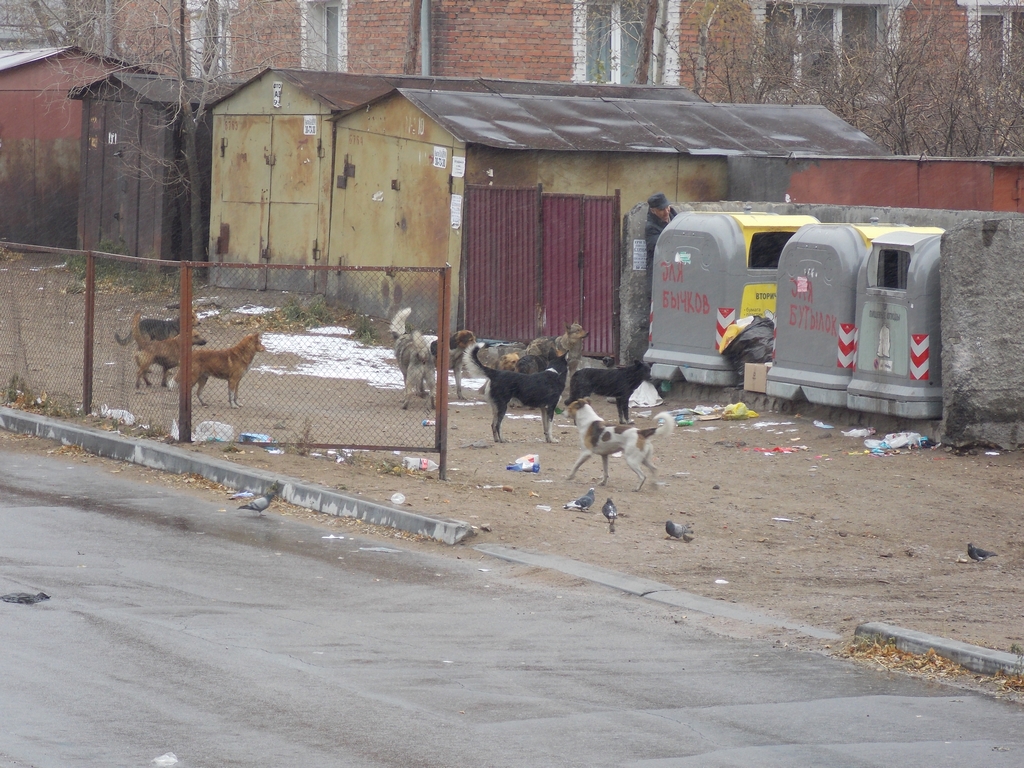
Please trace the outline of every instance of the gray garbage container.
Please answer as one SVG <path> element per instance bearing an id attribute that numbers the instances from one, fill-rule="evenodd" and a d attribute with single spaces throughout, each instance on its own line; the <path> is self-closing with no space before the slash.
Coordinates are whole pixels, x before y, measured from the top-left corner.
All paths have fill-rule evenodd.
<path id="1" fill-rule="evenodd" d="M 652 290 L 652 317 L 650 346 L 643 359 L 652 364 L 652 377 L 664 380 L 684 379 L 695 383 L 718 386 L 732 386 L 739 378 L 718 351 L 725 329 L 741 317 L 775 312 L 777 263 L 785 244 L 801 226 L 819 223 L 813 216 L 784 216 L 761 213 L 712 213 L 688 212 L 677 215 L 661 234 L 654 256 Z"/>
<path id="2" fill-rule="evenodd" d="M 858 278 L 857 297 L 858 336 L 855 369 L 847 390 L 847 408 L 919 419 L 934 419 L 942 416 L 940 304 L 940 281 L 939 277 L 941 229 L 907 229 L 892 232 L 874 239 L 871 253 L 862 265 Z"/>
<path id="3" fill-rule="evenodd" d="M 811 403 L 842 407 L 847 405 L 847 387 L 853 374 L 856 343 L 857 282 L 861 266 L 870 253 L 873 239 L 905 227 L 871 224 L 817 224 L 804 226 L 786 244 L 779 261 L 774 365 L 767 374 L 766 394 L 793 400 L 803 397 Z"/>

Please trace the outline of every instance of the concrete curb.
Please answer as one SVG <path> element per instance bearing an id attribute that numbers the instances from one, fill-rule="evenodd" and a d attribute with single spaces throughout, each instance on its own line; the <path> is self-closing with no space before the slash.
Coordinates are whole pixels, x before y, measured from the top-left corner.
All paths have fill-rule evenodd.
<path id="1" fill-rule="evenodd" d="M 894 639 L 897 649 L 910 653 L 923 654 L 933 649 L 938 655 L 953 661 L 970 670 L 980 674 L 993 675 L 999 672 L 1010 675 L 1021 674 L 1024 660 L 1013 654 L 973 645 L 879 622 L 860 624 L 855 631 L 855 637 L 867 639 L 878 639 L 884 642 Z"/>
<path id="2" fill-rule="evenodd" d="M 768 616 L 735 604 L 709 598 L 678 590 L 668 585 L 639 577 L 635 577 L 560 556 L 533 552 L 500 545 L 482 544 L 474 547 L 476 551 L 510 562 L 554 570 L 657 602 L 708 615 L 793 631 L 819 639 L 832 641 L 840 640 L 841 636 L 830 631 Z"/>
<path id="3" fill-rule="evenodd" d="M 325 487 L 278 476 L 271 472 L 251 469 L 160 443 L 133 439 L 117 434 L 61 422 L 34 414 L 0 406 L 0 427 L 9 431 L 55 440 L 67 445 L 76 445 L 93 454 L 178 474 L 196 474 L 227 487 L 262 492 L 276 480 L 282 483 L 281 498 L 289 502 L 321 513 L 354 518 L 377 525 L 386 526 L 431 538 L 452 545 L 474 534 L 472 526 L 462 521 L 432 517 L 345 495 Z"/>

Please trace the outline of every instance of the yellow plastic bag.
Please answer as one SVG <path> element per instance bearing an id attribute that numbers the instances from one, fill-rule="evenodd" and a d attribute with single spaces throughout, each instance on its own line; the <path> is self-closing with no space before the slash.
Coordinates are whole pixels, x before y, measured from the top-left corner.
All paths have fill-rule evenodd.
<path id="1" fill-rule="evenodd" d="M 722 418 L 726 420 L 739 420 L 752 418 L 756 418 L 760 415 L 757 412 L 750 410 L 743 402 L 727 405 L 723 411 Z"/>
<path id="2" fill-rule="evenodd" d="M 719 353 L 723 355 L 725 350 L 734 338 L 744 329 L 736 323 L 732 323 L 727 328 L 723 335 L 722 341 L 719 348 Z"/>

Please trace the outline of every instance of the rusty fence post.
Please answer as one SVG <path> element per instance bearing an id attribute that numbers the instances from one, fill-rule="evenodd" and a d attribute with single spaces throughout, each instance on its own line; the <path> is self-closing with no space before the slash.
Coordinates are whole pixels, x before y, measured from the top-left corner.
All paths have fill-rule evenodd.
<path id="1" fill-rule="evenodd" d="M 439 308 L 436 371 L 437 375 L 436 398 L 435 442 L 439 455 L 439 480 L 447 480 L 448 403 L 449 399 L 448 380 L 448 373 L 450 356 L 449 341 L 451 333 L 450 321 L 451 307 L 451 265 L 447 264 L 438 272 Z"/>
<path id="2" fill-rule="evenodd" d="M 83 380 L 82 403 L 83 414 L 88 415 L 92 413 L 93 381 L 95 320 L 95 257 L 93 251 L 86 251 L 85 287 L 84 326 Z"/>
<path id="3" fill-rule="evenodd" d="M 178 442 L 191 443 L 191 387 L 189 383 L 191 379 L 192 319 L 192 262 L 181 262 L 180 269 L 179 312 L 179 329 L 180 359 L 177 379 L 179 392 Z"/>

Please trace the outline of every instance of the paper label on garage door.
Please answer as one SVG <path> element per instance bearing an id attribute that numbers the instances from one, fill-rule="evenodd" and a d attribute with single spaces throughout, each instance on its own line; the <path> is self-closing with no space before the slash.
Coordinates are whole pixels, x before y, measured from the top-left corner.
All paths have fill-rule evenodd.
<path id="1" fill-rule="evenodd" d="M 451 201 L 451 229 L 459 229 L 461 225 L 463 196 L 458 194 L 453 194 Z"/>

